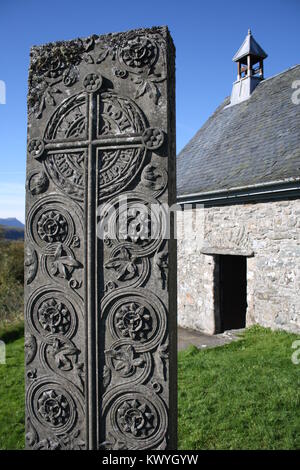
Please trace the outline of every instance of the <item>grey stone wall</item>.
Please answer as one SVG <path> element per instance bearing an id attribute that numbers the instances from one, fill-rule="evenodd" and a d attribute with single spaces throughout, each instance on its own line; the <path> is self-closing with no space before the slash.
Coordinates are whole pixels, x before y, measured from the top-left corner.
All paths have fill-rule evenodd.
<path id="1" fill-rule="evenodd" d="M 178 317 L 179 325 L 213 334 L 219 330 L 219 313 L 217 285 L 214 281 L 218 275 L 218 266 L 217 259 L 219 254 L 247 255 L 247 306 L 246 323 L 248 327 L 253 324 L 300 333 L 300 217 L 300 200 L 292 200 L 244 204 L 207 208 L 203 212 L 203 240 L 197 239 L 197 231 L 189 230 L 189 236 L 178 233 Z M 202 209 L 193 209 L 193 218 L 200 213 Z M 178 227 L 182 223 L 179 216 Z M 202 229 L 199 222 L 198 231 Z"/>

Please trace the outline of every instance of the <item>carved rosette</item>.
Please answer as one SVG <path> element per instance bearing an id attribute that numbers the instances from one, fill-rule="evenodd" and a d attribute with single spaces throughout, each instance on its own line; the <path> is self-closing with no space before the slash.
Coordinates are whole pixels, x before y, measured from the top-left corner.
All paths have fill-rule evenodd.
<path id="1" fill-rule="evenodd" d="M 170 125 L 166 110 L 172 101 L 167 84 L 168 48 L 173 49 L 166 27 L 131 32 L 46 45 L 33 49 L 30 70 L 28 105 L 29 113 L 26 239 L 26 304 L 25 308 L 27 381 L 26 390 L 26 439 L 28 448 L 45 450 L 97 448 L 102 449 L 163 449 L 168 443 L 168 407 L 170 393 L 168 359 L 168 266 L 167 215 L 164 211 L 164 204 L 169 202 L 168 173 L 172 165 L 167 156 L 175 154 L 172 141 L 176 137 L 167 135 Z M 86 375 L 94 390 L 99 390 L 96 407 L 85 382 Z M 96 440 L 87 432 L 87 419 L 93 423 Z M 95 369 L 94 361 L 86 359 L 98 351 L 99 370 Z"/>

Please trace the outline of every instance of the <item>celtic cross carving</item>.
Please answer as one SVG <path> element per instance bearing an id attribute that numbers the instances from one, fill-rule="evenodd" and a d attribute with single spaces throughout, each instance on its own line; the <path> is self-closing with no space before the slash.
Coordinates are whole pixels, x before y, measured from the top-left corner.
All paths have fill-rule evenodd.
<path id="1" fill-rule="evenodd" d="M 35 48 L 32 53 L 29 82 L 29 125 L 27 151 L 26 270 L 25 312 L 26 334 L 26 447 L 37 450 L 94 449 L 151 449 L 174 448 L 176 444 L 176 245 L 173 238 L 166 238 L 166 222 L 159 211 L 165 204 L 173 205 L 175 197 L 174 48 L 167 28 L 154 28 L 47 45 Z M 160 209 L 152 214 L 152 206 Z M 127 205 L 118 204 L 123 198 Z"/>

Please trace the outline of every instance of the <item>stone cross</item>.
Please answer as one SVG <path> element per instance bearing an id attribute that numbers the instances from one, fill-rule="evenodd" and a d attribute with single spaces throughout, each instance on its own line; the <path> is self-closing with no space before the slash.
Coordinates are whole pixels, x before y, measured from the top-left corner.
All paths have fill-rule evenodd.
<path id="1" fill-rule="evenodd" d="M 166 26 L 49 44 L 32 48 L 29 74 L 28 117 L 25 283 L 26 369 L 26 444 L 29 449 L 68 449 L 131 450 L 176 448 L 177 409 L 176 386 L 177 364 L 176 324 L 177 310 L 176 271 L 176 245 L 173 220 L 167 209 L 176 203 L 175 172 L 175 50 Z"/>

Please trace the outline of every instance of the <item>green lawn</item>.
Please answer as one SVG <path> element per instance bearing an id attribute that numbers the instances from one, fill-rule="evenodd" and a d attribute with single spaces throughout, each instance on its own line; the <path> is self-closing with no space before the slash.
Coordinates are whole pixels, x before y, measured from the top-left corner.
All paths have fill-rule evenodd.
<path id="1" fill-rule="evenodd" d="M 6 344 L 6 365 L 0 364 L 0 449 L 22 449 L 24 446 L 24 338 L 22 337 Z"/>
<path id="2" fill-rule="evenodd" d="M 300 365 L 296 366 L 291 362 L 292 342 L 300 337 L 282 332 L 276 332 L 256 327 L 248 330 L 240 341 L 219 348 L 199 351 L 193 347 L 179 354 L 179 449 L 300 449 Z M 13 336 L 11 332 L 6 338 L 7 343 L 7 365 L 0 365 L 0 449 L 22 449 L 24 441 L 24 395 L 23 338 L 18 339 L 19 333 Z"/>
<path id="3" fill-rule="evenodd" d="M 182 449 L 300 449 L 300 365 L 294 365 L 291 360 L 292 351 L 291 344 L 300 337 L 283 332 L 275 332 L 257 327 L 249 329 L 240 341 L 219 348 L 199 351 L 193 347 L 179 354 L 179 442 Z"/>

